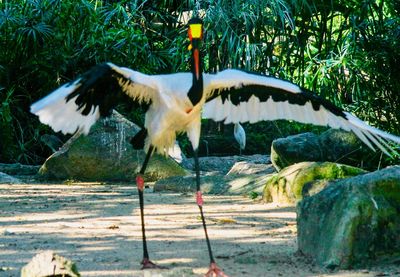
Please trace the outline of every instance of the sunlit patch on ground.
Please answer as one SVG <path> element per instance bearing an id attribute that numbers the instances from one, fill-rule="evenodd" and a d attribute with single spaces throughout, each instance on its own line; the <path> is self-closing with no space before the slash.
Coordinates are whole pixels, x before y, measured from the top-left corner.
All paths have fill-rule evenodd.
<path id="1" fill-rule="evenodd" d="M 140 268 L 142 249 L 139 207 L 136 189 L 133 185 L 121 184 L 116 185 L 84 183 L 69 184 L 0 185 L 0 276 L 19 276 L 20 269 L 36 254 L 45 250 L 53 250 L 58 254 L 75 261 L 82 276 L 148 276 Z M 338 276 L 333 273 L 325 273 L 315 268 L 297 253 L 295 208 L 261 203 L 239 196 L 204 196 L 204 208 L 213 249 L 219 266 L 230 276 L 319 276 L 323 274 Z M 161 265 L 170 267 L 169 273 L 183 275 L 193 271 L 197 276 L 206 273 L 209 262 L 202 226 L 194 196 L 189 194 L 164 194 L 145 192 L 145 208 L 147 233 L 150 258 Z M 348 271 L 346 276 L 375 276 L 371 271 Z"/>

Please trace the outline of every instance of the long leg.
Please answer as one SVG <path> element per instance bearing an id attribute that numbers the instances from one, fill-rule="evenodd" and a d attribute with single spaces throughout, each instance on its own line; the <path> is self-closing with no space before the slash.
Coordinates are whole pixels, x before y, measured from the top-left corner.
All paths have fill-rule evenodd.
<path id="1" fill-rule="evenodd" d="M 211 245 L 208 234 L 205 220 L 202 205 L 203 207 L 203 202 L 202 195 L 200 187 L 200 173 L 198 157 L 197 150 L 194 153 L 195 168 L 196 176 L 196 200 L 200 211 L 202 222 L 205 233 L 206 241 L 210 259 L 210 263 L 215 263 L 215 261 L 212 252 Z"/>
<path id="2" fill-rule="evenodd" d="M 227 275 L 223 273 L 223 271 L 217 266 L 212 253 L 211 245 L 208 234 L 205 220 L 203 210 L 203 201 L 202 194 L 200 188 L 200 172 L 198 156 L 197 150 L 194 150 L 194 160 L 195 164 L 196 180 L 196 201 L 200 210 L 201 217 L 204 230 L 206 239 L 207 246 L 209 254 L 210 260 L 210 266 L 209 270 L 206 274 L 205 276 L 209 276 L 211 277 L 216 276 L 227 277 Z"/>
<path id="3" fill-rule="evenodd" d="M 142 269 L 155 268 L 165 268 L 160 266 L 159 266 L 150 261 L 148 252 L 145 232 L 144 211 L 144 181 L 143 176 L 153 151 L 154 147 L 150 146 L 145 159 L 143 163 L 140 171 L 136 178 L 136 182 L 138 190 L 140 207 L 141 222 L 142 232 L 143 252 Z"/>

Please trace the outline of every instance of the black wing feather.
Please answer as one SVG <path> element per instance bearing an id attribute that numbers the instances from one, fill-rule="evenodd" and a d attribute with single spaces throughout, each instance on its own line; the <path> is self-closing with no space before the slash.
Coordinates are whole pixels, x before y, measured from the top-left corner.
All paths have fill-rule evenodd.
<path id="1" fill-rule="evenodd" d="M 75 102 L 78 106 L 78 110 L 84 115 L 88 115 L 93 107 L 99 107 L 100 116 L 109 116 L 114 108 L 120 103 L 126 103 L 128 98 L 130 102 L 134 102 L 128 96 L 125 92 L 125 88 L 133 83 L 132 81 L 116 71 L 112 67 L 106 63 L 103 63 L 95 66 L 81 76 L 78 80 L 79 87 L 66 97 L 66 100 L 69 101 L 77 96 Z M 69 85 L 73 85 L 72 81 Z"/>
<path id="2" fill-rule="evenodd" d="M 319 110 L 321 105 L 324 107 L 335 115 L 345 117 L 344 111 L 327 100 L 317 95 L 303 89 L 301 92 L 295 93 L 287 91 L 283 89 L 261 85 L 244 85 L 238 88 L 234 87 L 222 90 L 218 89 L 214 89 L 206 100 L 208 102 L 220 96 L 223 104 L 227 100 L 236 106 L 243 102 L 248 102 L 252 95 L 256 97 L 262 102 L 266 102 L 271 96 L 274 102 L 283 102 L 288 101 L 289 103 L 304 106 L 307 102 L 311 102 L 312 106 L 315 111 Z"/>

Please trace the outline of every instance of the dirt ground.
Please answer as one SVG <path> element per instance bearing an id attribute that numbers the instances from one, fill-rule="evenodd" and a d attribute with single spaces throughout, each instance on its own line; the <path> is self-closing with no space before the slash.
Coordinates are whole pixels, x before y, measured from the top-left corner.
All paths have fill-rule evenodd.
<path id="1" fill-rule="evenodd" d="M 58 254 L 75 261 L 82 276 L 202 276 L 207 270 L 209 260 L 198 210 L 192 194 L 155 193 L 147 191 L 145 197 L 145 209 L 148 243 L 151 259 L 163 266 L 168 266 L 169 270 L 141 271 L 139 263 L 142 257 L 139 205 L 136 188 L 127 184 L 106 184 L 81 183 L 77 184 L 22 184 L 0 185 L 0 276 L 19 276 L 20 269 L 35 255 L 45 250 L 53 250 Z M 212 245 L 218 265 L 230 276 L 400 276 L 400 266 L 379 266 L 363 270 L 331 272 L 324 271 L 314 266 L 297 252 L 295 208 L 263 203 L 239 196 L 206 196 L 204 208 Z"/>

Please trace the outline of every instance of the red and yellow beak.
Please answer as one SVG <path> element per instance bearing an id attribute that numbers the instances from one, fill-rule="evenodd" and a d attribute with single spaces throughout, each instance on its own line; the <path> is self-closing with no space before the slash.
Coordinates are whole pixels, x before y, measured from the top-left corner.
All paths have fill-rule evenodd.
<path id="1" fill-rule="evenodd" d="M 198 47 L 201 40 L 203 36 L 203 25 L 201 19 L 197 18 L 194 18 L 189 21 L 188 35 L 190 40 L 190 45 L 188 46 L 188 50 L 192 50 L 194 66 L 194 71 L 197 79 L 201 78 L 200 77 L 200 62 L 199 51 Z"/>

